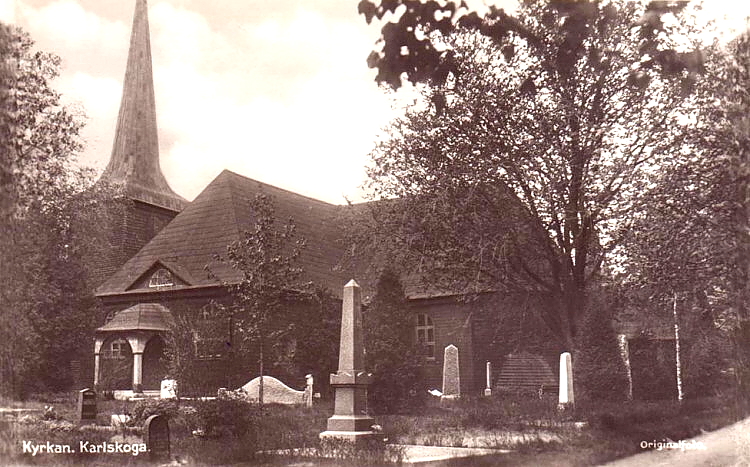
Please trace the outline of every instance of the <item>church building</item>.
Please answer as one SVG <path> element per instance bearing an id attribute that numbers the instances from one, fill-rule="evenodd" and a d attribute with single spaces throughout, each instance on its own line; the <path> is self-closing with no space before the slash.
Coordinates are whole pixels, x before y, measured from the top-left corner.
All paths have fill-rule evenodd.
<path id="1" fill-rule="evenodd" d="M 164 366 L 165 338 L 176 319 L 187 314 L 197 320 L 210 315 L 211 308 L 228 300 L 226 285 L 240 280 L 237 272 L 216 259 L 232 241 L 239 240 L 253 225 L 251 201 L 261 193 L 274 201 L 275 215 L 281 221 L 292 218 L 307 246 L 299 260 L 311 281 L 330 290 L 339 301 L 343 286 L 352 278 L 338 267 L 346 247 L 340 225 L 341 213 L 350 206 L 334 205 L 266 184 L 226 170 L 222 172 L 190 203 L 171 190 L 160 168 L 155 102 L 146 0 L 137 0 L 121 102 L 111 159 L 101 179 L 120 187 L 130 204 L 122 222 L 113 227 L 116 248 L 102 265 L 102 282 L 95 293 L 105 314 L 94 338 L 94 386 L 118 391 L 123 396 L 158 390 L 161 380 L 168 374 Z M 491 362 L 500 376 L 503 362 L 513 362 L 503 377 L 504 384 L 535 388 L 556 385 L 554 362 L 560 350 L 551 344 L 544 353 L 528 353 L 522 339 L 510 340 L 498 334 L 497 318 L 504 315 L 505 332 L 536 334 L 541 324 L 532 320 L 534 297 L 504 297 L 488 293 L 469 303 L 451 294 L 428 294 L 407 288 L 407 295 L 414 318 L 414 339 L 425 346 L 424 373 L 431 388 L 441 387 L 443 350 L 453 343 L 459 350 L 461 393 L 479 395 L 485 387 L 485 362 Z M 226 340 L 213 341 L 195 334 L 196 355 L 205 362 L 206 378 L 212 382 L 212 390 L 229 385 L 224 365 Z M 355 277 L 361 284 L 374 283 L 372 279 Z M 329 376 L 315 375 L 317 382 Z M 244 382 L 256 375 L 247 374 Z M 540 340 L 552 341 L 540 334 Z"/>

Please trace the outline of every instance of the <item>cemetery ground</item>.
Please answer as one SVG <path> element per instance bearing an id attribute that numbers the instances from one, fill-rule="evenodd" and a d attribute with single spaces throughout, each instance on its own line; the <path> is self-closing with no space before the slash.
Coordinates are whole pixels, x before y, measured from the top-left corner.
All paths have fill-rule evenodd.
<path id="1" fill-rule="evenodd" d="M 189 465 L 382 465 L 385 459 L 398 461 L 402 454 L 401 448 L 346 450 L 339 446 L 321 445 L 319 436 L 333 410 L 333 402 L 319 401 L 312 408 L 269 405 L 262 408 L 239 399 L 205 400 L 184 400 L 154 399 L 142 401 L 99 400 L 96 424 L 79 426 L 76 421 L 76 401 L 73 395 L 42 396 L 33 402 L 18 403 L 3 401 L 4 419 L 0 418 L 0 458 L 13 465 L 144 465 L 149 462 L 147 454 L 40 453 L 35 456 L 23 452 L 23 442 L 78 446 L 82 440 L 94 444 L 106 442 L 141 443 L 143 422 L 150 414 L 161 413 L 169 418 L 172 458 Z M 558 412 L 556 397 L 545 397 L 498 394 L 489 397 L 468 397 L 442 404 L 434 398 L 418 409 L 399 414 L 374 416 L 389 444 L 491 448 L 512 452 L 468 460 L 454 459 L 438 465 L 538 465 L 571 466 L 596 465 L 642 452 L 641 442 L 688 439 L 703 432 L 715 430 L 737 420 L 726 396 L 685 401 L 680 407 L 675 401 L 582 403 L 574 410 Z M 279 450 L 291 450 L 302 455 L 335 455 L 352 459 L 294 458 L 276 456 Z M 130 414 L 132 420 L 123 427 L 110 428 L 111 414 Z M 26 410 L 7 414 L 9 408 Z"/>

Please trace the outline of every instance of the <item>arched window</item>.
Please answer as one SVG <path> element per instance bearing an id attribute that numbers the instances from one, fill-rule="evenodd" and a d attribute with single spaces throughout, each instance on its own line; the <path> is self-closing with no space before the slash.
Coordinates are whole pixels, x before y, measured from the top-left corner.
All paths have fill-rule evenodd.
<path id="1" fill-rule="evenodd" d="M 153 288 L 173 286 L 174 284 L 173 280 L 172 275 L 169 271 L 163 268 L 160 268 L 153 273 L 150 279 L 148 284 L 149 288 Z"/>
<path id="2" fill-rule="evenodd" d="M 428 360 L 435 360 L 435 334 L 433 321 L 427 314 L 421 313 L 417 315 L 416 337 L 418 342 L 424 346 L 425 351 L 425 355 Z"/>

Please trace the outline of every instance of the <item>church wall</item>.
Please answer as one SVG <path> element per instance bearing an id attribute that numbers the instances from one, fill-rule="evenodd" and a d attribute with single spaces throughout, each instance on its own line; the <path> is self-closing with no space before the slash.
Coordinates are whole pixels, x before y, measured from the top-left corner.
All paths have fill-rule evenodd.
<path id="1" fill-rule="evenodd" d="M 198 289 L 166 290 L 160 292 L 140 293 L 103 298 L 101 302 L 103 313 L 98 327 L 106 323 L 105 315 L 111 317 L 118 312 L 139 303 L 158 303 L 169 309 L 175 319 L 191 313 L 195 318 L 203 308 L 213 302 L 229 306 L 232 299 L 219 287 Z M 198 386 L 201 395 L 214 395 L 219 388 L 237 389 L 258 375 L 258 368 L 256 350 L 251 348 L 250 353 L 245 359 L 231 358 L 232 354 L 228 350 L 222 357 L 201 359 L 197 361 L 198 374 L 202 375 Z M 297 346 L 294 338 L 305 338 L 315 332 L 314 327 L 311 323 L 305 326 L 299 326 L 299 337 L 292 338 L 287 349 L 288 355 L 273 355 L 273 351 L 266 347 L 265 374 L 279 378 L 288 386 L 299 389 L 305 387 L 304 375 L 312 371 L 316 382 L 316 391 L 327 395 L 328 385 L 328 374 L 336 368 L 315 371 L 307 366 L 298 368 L 293 362 Z M 293 301 L 288 304 L 290 316 L 312 316 L 319 305 Z M 238 337 L 235 326 L 233 339 L 229 334 L 229 326 L 227 326 L 226 342 L 237 341 Z M 340 310 L 341 304 L 339 300 L 334 304 L 327 304 Z M 317 308 L 311 311 L 311 306 Z"/>
<path id="2" fill-rule="evenodd" d="M 474 382 L 475 361 L 472 357 L 474 352 L 471 329 L 471 308 L 451 298 L 442 298 L 438 299 L 411 300 L 412 311 L 415 316 L 420 313 L 427 314 L 433 320 L 435 337 L 435 360 L 426 360 L 423 367 L 426 383 L 430 389 L 442 389 L 442 377 L 444 350 L 448 345 L 453 344 L 458 348 L 459 356 L 459 364 L 462 393 L 469 394 L 476 392 Z"/>

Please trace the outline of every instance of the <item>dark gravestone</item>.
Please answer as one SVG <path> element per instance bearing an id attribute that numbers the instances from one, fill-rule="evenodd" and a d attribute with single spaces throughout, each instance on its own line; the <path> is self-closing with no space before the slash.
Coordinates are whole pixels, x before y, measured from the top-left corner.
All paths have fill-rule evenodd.
<path id="1" fill-rule="evenodd" d="M 87 388 L 79 391 L 78 396 L 78 418 L 80 422 L 95 422 L 97 414 L 96 392 Z"/>
<path id="2" fill-rule="evenodd" d="M 161 415 L 152 415 L 146 419 L 143 430 L 145 443 L 149 452 L 152 461 L 158 461 L 169 460 L 170 456 L 170 437 L 168 421 L 166 417 Z"/>

